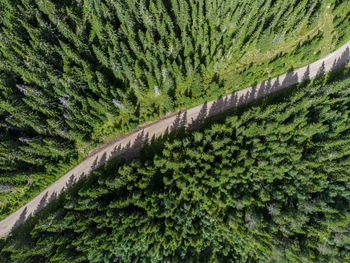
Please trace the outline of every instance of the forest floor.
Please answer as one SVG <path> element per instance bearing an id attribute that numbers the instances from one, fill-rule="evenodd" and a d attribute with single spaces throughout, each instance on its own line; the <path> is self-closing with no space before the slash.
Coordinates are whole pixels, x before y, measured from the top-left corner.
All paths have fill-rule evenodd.
<path id="1" fill-rule="evenodd" d="M 19 209 L 0 222 L 0 237 L 4 237 L 17 227 L 43 208 L 60 194 L 76 182 L 91 172 L 115 157 L 123 155 L 128 159 L 137 157 L 140 149 L 153 139 L 183 127 L 193 130 L 199 127 L 201 121 L 206 118 L 223 112 L 234 107 L 245 104 L 280 90 L 304 81 L 318 77 L 343 65 L 350 60 L 350 41 L 336 51 L 317 61 L 299 69 L 290 72 L 226 96 L 197 106 L 186 110 L 180 110 L 162 117 L 155 121 L 147 123 L 139 127 L 130 133 L 119 136 L 90 152 L 89 157 L 67 173 L 47 188 L 24 206 Z"/>

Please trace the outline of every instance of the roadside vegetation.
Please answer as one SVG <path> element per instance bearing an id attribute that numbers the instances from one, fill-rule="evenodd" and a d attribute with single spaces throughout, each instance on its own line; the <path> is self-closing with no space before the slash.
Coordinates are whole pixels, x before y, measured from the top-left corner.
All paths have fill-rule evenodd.
<path id="1" fill-rule="evenodd" d="M 116 160 L 95 171 L 78 187 L 65 194 L 54 210 L 46 209 L 29 225 L 25 224 L 12 235 L 0 242 L 0 261 L 9 262 L 124 262 L 313 262 L 350 262 L 349 232 L 350 218 L 350 157 L 350 69 L 346 68 L 333 75 L 327 75 L 317 80 L 294 87 L 290 90 L 239 108 L 211 120 L 196 132 L 178 131 L 176 135 L 160 139 L 143 149 L 141 158 L 130 162 Z"/>
<path id="2" fill-rule="evenodd" d="M 1 0 L 0 6 L 0 220 L 17 209 L 86 157 L 90 150 L 117 135 L 133 129 L 138 125 L 180 108 L 189 107 L 246 87 L 259 81 L 284 73 L 292 67 L 299 67 L 326 55 L 350 39 L 350 7 L 346 1 L 313 1 L 309 0 L 287 1 L 238 1 L 234 0 L 216 1 L 172 0 L 167 1 L 129 0 L 100 0 L 66 0 L 62 1 L 44 0 Z"/>

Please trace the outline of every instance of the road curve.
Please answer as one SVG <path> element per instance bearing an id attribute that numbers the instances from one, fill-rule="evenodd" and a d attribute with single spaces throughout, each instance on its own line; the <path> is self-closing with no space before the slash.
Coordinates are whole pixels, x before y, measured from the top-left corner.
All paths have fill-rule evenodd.
<path id="1" fill-rule="evenodd" d="M 213 101 L 208 102 L 186 110 L 179 111 L 165 116 L 156 121 L 149 123 L 138 128 L 134 131 L 125 135 L 119 136 L 106 144 L 94 150 L 89 157 L 59 179 L 32 200 L 0 222 L 0 237 L 4 237 L 8 234 L 15 228 L 43 208 L 44 206 L 77 181 L 116 156 L 123 154 L 130 158 L 136 157 L 140 148 L 152 139 L 182 127 L 187 127 L 190 129 L 194 129 L 198 127 L 201 120 L 237 106 L 248 103 L 252 101 L 272 93 L 300 82 L 320 76 L 344 64 L 350 60 L 350 41 L 334 52 L 323 58 L 315 62 L 304 67 L 248 88 L 239 91 Z"/>

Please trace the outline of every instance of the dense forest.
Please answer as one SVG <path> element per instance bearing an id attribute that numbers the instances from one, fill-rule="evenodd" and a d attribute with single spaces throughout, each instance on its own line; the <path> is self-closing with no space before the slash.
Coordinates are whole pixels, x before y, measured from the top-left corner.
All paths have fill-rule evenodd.
<path id="1" fill-rule="evenodd" d="M 346 1 L 299 0 L 295 1 L 253 0 L 248 1 L 228 0 L 215 1 L 191 0 L 61 0 L 0 0 L 0 218 L 4 218 L 84 158 L 92 148 L 112 137 L 135 128 L 137 125 L 156 118 L 162 114 L 203 102 L 285 72 L 292 66 L 299 67 L 328 53 L 349 39 L 350 7 Z"/>
<path id="2" fill-rule="evenodd" d="M 321 79 L 295 88 L 286 95 L 262 101 L 241 109 L 195 132 L 183 132 L 182 136 L 165 140 L 157 152 L 144 148 L 142 158 L 128 162 L 118 161 L 93 172 L 79 188 L 65 195 L 60 207 L 39 218 L 34 226 L 0 242 L 0 262 L 198 262 L 350 262 L 350 117 L 350 68 L 341 71 L 336 80 Z"/>

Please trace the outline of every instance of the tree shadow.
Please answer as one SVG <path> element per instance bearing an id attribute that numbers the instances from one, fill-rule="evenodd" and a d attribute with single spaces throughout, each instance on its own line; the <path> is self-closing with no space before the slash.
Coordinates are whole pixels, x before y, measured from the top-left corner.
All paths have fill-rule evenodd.
<path id="1" fill-rule="evenodd" d="M 170 131 L 171 131 L 175 130 L 179 128 L 181 124 L 181 119 L 182 119 L 181 117 L 182 113 L 183 112 L 179 111 L 174 121 L 170 127 Z"/>
<path id="2" fill-rule="evenodd" d="M 130 160 L 136 158 L 140 156 L 140 149 L 149 142 L 149 133 L 146 133 L 146 135 L 143 129 L 137 136 L 133 142 L 131 146 L 126 149 L 123 149 L 125 158 L 126 160 Z"/>
<path id="3" fill-rule="evenodd" d="M 323 61 L 321 66 L 318 70 L 315 76 L 315 77 L 319 77 L 323 75 L 324 75 L 325 71 L 325 62 Z"/>
<path id="4" fill-rule="evenodd" d="M 65 189 L 69 188 L 71 186 L 76 182 L 76 178 L 75 178 L 74 174 L 72 174 L 69 179 L 67 183 L 66 181 Z"/>
<path id="5" fill-rule="evenodd" d="M 61 190 L 60 190 L 58 195 L 62 194 L 66 189 L 66 185 L 65 187 L 62 187 Z"/>
<path id="6" fill-rule="evenodd" d="M 299 79 L 298 77 L 298 73 L 295 71 L 291 71 L 284 75 L 284 79 L 282 81 L 279 88 L 278 86 L 277 89 L 278 91 L 281 88 L 292 86 L 298 83 Z M 307 72 L 307 69 L 306 70 Z"/>
<path id="7" fill-rule="evenodd" d="M 53 192 L 49 198 L 48 197 L 48 202 L 50 202 L 56 199 L 58 195 L 57 196 L 57 192 Z"/>
<path id="8" fill-rule="evenodd" d="M 338 68 L 344 65 L 345 65 L 346 62 L 350 60 L 350 49 L 348 46 L 342 53 L 340 57 L 337 59 L 335 59 L 331 68 L 333 70 Z"/>
<path id="9" fill-rule="evenodd" d="M 196 118 L 191 118 L 191 122 L 187 125 L 187 118 L 188 110 L 178 112 L 175 119 L 170 125 L 165 128 L 162 138 L 165 138 L 175 131 L 187 126 L 187 130 L 194 130 L 199 129 L 201 125 L 201 121 L 208 117 L 212 117 L 232 108 L 249 103 L 272 93 L 296 84 L 301 81 L 310 80 L 310 66 L 307 66 L 304 71 L 299 69 L 287 73 L 274 79 L 270 79 L 261 83 L 218 99 L 209 103 L 205 102 L 201 107 Z M 124 155 L 125 160 L 130 160 L 140 156 L 140 151 L 143 147 L 156 139 L 155 133 L 149 140 L 149 133 L 145 131 L 146 127 L 143 127 L 141 131 L 137 130 L 133 132 L 138 134 L 134 140 L 128 142 L 124 147 L 120 144 L 115 146 L 108 158 L 105 151 L 100 158 L 97 155 L 89 169 L 94 170 L 101 166 L 113 158 Z M 60 194 L 86 175 L 83 171 L 78 178 L 72 174 L 65 186 L 61 190 L 59 194 L 55 192 L 48 198 L 48 192 L 46 192 L 40 201 L 34 212 L 28 215 L 27 207 L 25 207 L 13 226 L 11 231 L 21 224 L 34 214 L 41 210 L 48 203 L 56 198 Z M 342 53 L 340 57 L 334 60 L 331 70 L 338 68 L 346 63 L 350 58 L 350 51 L 348 46 Z M 317 70 L 315 77 L 319 77 L 325 73 L 325 61 Z M 127 134 L 120 137 L 116 140 L 129 136 L 131 134 Z M 300 81 L 298 81 L 298 71 L 301 76 Z M 116 143 L 117 141 L 112 142 Z"/>
<path id="10" fill-rule="evenodd" d="M 45 193 L 39 202 L 37 206 L 33 212 L 28 214 L 28 210 L 27 206 L 25 207 L 15 223 L 13 225 L 11 229 L 11 231 L 12 231 L 22 224 L 22 223 L 26 221 L 41 210 L 50 202 L 56 198 L 57 197 L 57 193 L 56 192 L 52 193 L 50 197 L 48 197 L 48 192 L 45 192 Z"/>
<path id="11" fill-rule="evenodd" d="M 191 118 L 191 123 L 189 123 L 187 128 L 190 130 L 195 130 L 199 128 L 200 126 L 200 121 L 206 117 L 208 113 L 208 109 L 207 102 L 204 102 L 202 106 L 199 112 L 199 113 L 195 119 Z"/>
<path id="12" fill-rule="evenodd" d="M 166 127 L 165 131 L 163 132 L 163 136 L 165 136 L 169 134 L 169 127 Z M 150 141 L 152 141 L 156 138 L 155 135 L 153 135 Z"/>
<path id="13" fill-rule="evenodd" d="M 292 86 L 300 82 L 298 74 L 298 70 L 293 70 L 285 74 L 274 79 L 270 79 L 266 81 L 264 81 L 249 88 L 236 92 L 235 93 L 219 99 L 207 104 L 209 105 L 208 114 L 204 116 L 199 116 L 196 120 L 196 126 L 190 126 L 191 130 L 198 128 L 198 123 L 200 119 L 204 119 L 206 117 L 211 117 L 221 113 L 232 108 L 249 103 L 268 95 L 278 91 L 284 88 Z M 311 67 L 307 66 L 300 81 L 309 80 L 310 78 L 310 68 Z M 323 63 L 323 66 L 318 70 L 319 74 L 324 74 L 325 66 Z"/>
<path id="14" fill-rule="evenodd" d="M 220 98 L 215 101 L 211 103 L 207 116 L 204 117 L 211 117 L 221 113 L 233 107 L 235 99 L 235 96 L 231 95 L 227 95 L 226 97 Z"/>
<path id="15" fill-rule="evenodd" d="M 276 79 L 275 77 L 275 80 L 270 90 L 268 90 L 268 92 L 264 95 L 266 95 L 272 92 L 281 88 L 280 77 L 279 75 Z"/>
<path id="16" fill-rule="evenodd" d="M 214 116 L 232 108 L 241 105 L 249 103 L 255 100 L 263 97 L 277 91 L 285 87 L 294 85 L 298 83 L 298 76 L 297 71 L 291 71 L 286 74 L 278 77 L 272 80 L 270 79 L 261 83 L 248 88 L 223 97 L 211 102 L 203 104 L 202 108 L 196 119 L 191 121 L 193 122 L 188 125 L 188 130 L 195 130 L 199 128 L 201 120 L 205 119 L 205 118 Z M 307 68 L 305 77 L 309 77 L 309 69 Z"/>
<path id="17" fill-rule="evenodd" d="M 208 110 L 208 115 L 205 114 L 201 116 L 199 115 L 197 118 L 189 128 L 191 130 L 198 128 L 200 120 L 204 119 L 206 117 L 210 117 L 223 112 L 231 108 L 241 105 L 246 104 L 270 94 L 276 92 L 280 90 L 297 84 L 304 81 L 311 79 L 310 72 L 310 66 L 308 65 L 303 73 L 298 70 L 294 70 L 290 71 L 284 75 L 280 76 L 272 80 L 264 81 L 249 88 L 236 92 L 235 93 L 219 99 L 211 103 L 211 105 Z M 350 58 L 350 50 L 348 46 L 339 58 L 334 61 L 332 68 L 332 70 L 339 67 L 347 62 Z M 325 74 L 325 62 L 323 62 L 317 71 L 315 77 L 319 77 Z M 299 80 L 299 74 L 303 74 Z M 205 104 L 205 111 L 207 108 Z"/>
<path id="18" fill-rule="evenodd" d="M 27 207 L 25 207 L 17 220 L 13 226 L 12 225 L 11 232 L 20 225 L 27 220 L 30 216 L 30 213 L 27 217 Z"/>
<path id="19" fill-rule="evenodd" d="M 269 89 L 270 91 L 272 84 L 271 79 L 266 80 L 268 81 L 262 83 L 260 86 L 261 86 L 256 97 L 256 98 L 260 98 L 264 96 L 264 94 L 266 94 Z"/>
<path id="20" fill-rule="evenodd" d="M 225 108 L 226 101 L 227 99 L 226 97 L 222 97 L 213 102 L 209 107 L 207 116 L 204 117 L 209 117 L 220 113 L 223 111 L 221 110 Z"/>
<path id="21" fill-rule="evenodd" d="M 84 176 L 85 178 L 85 172 L 83 172 L 79 175 L 78 180 L 81 180 Z"/>
<path id="22" fill-rule="evenodd" d="M 96 169 L 105 163 L 107 159 L 107 154 L 105 151 L 101 157 L 100 159 L 99 156 L 96 156 L 96 157 L 92 165 L 91 166 L 91 170 L 95 170 Z"/>
<path id="23" fill-rule="evenodd" d="M 179 128 L 185 127 L 187 124 L 187 111 L 188 110 L 184 111 L 182 116 Z M 172 130 L 169 131 L 172 132 Z"/>
<path id="24" fill-rule="evenodd" d="M 47 191 L 41 199 L 35 210 L 33 211 L 32 215 L 36 214 L 38 212 L 43 208 L 49 203 L 57 197 L 57 193 L 55 192 L 52 193 L 50 197 L 48 197 L 48 193 Z"/>
<path id="25" fill-rule="evenodd" d="M 112 158 L 116 157 L 122 153 L 122 148 L 120 144 L 116 146 L 115 146 L 113 150 L 111 152 L 111 158 Z"/>
<path id="26" fill-rule="evenodd" d="M 107 158 L 107 154 L 105 151 L 99 160 L 98 163 L 97 167 L 98 165 L 98 167 L 102 165 L 106 162 Z"/>
<path id="27" fill-rule="evenodd" d="M 34 214 L 41 210 L 48 202 L 48 193 L 47 191 L 41 199 L 35 210 L 33 211 L 33 215 Z"/>
<path id="28" fill-rule="evenodd" d="M 301 81 L 311 80 L 310 79 L 310 67 L 311 66 L 307 65 L 306 69 L 301 79 Z"/>
<path id="29" fill-rule="evenodd" d="M 96 169 L 98 164 L 98 157 L 97 155 L 91 167 L 92 170 Z"/>
<path id="30" fill-rule="evenodd" d="M 177 131 L 187 126 L 187 111 L 181 111 L 177 113 L 176 117 L 171 124 L 166 126 L 164 130 L 159 137 L 154 134 L 150 137 L 149 132 L 145 132 L 146 130 L 144 129 L 138 133 L 136 137 L 131 144 L 130 140 L 124 147 L 120 145 L 116 146 L 112 152 L 109 160 L 119 156 L 123 156 L 126 161 L 129 161 L 133 159 L 141 157 L 141 150 L 145 148 L 147 144 L 148 145 L 156 145 L 159 143 L 155 142 L 165 138 L 169 138 L 173 136 L 175 131 Z M 206 109 L 202 107 L 199 116 L 206 116 Z M 149 149 L 143 152 L 151 152 Z M 199 121 L 199 117 L 195 119 Z"/>

